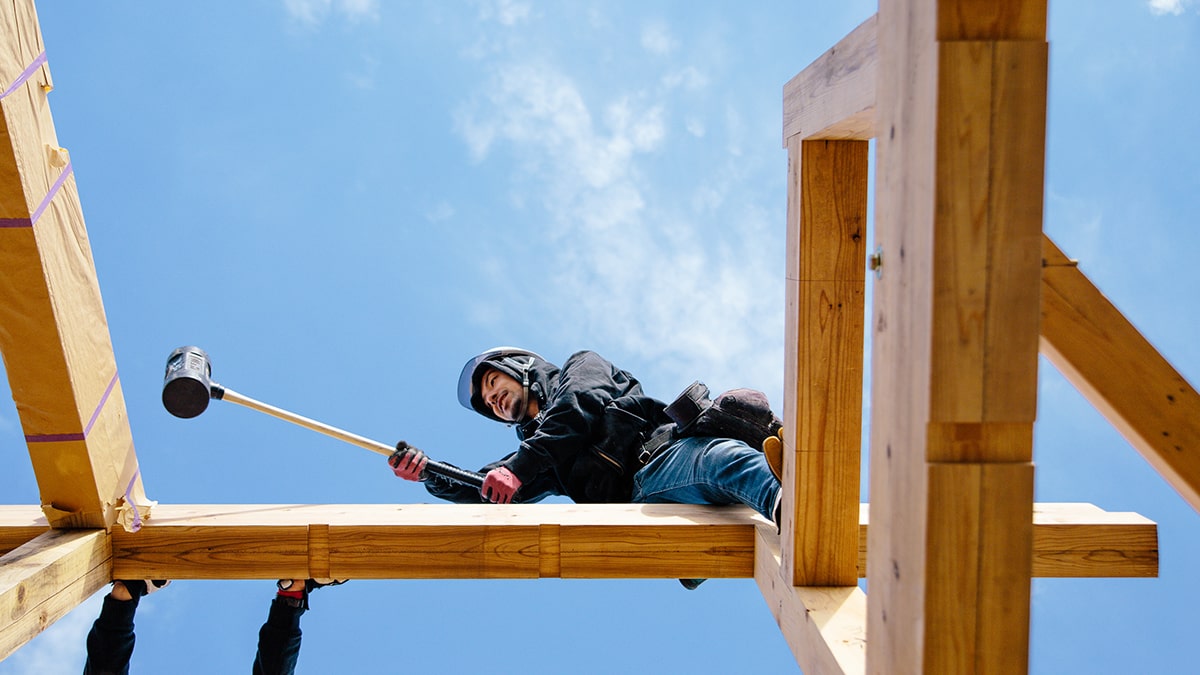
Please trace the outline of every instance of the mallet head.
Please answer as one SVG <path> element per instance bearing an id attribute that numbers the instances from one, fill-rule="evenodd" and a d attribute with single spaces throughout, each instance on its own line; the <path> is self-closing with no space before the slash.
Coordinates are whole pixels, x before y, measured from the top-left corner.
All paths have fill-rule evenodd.
<path id="1" fill-rule="evenodd" d="M 186 346 L 175 349 L 170 355 L 167 361 L 162 397 L 163 405 L 170 414 L 181 418 L 192 418 L 204 412 L 212 395 L 211 366 L 208 356 L 202 349 L 194 346 Z"/>

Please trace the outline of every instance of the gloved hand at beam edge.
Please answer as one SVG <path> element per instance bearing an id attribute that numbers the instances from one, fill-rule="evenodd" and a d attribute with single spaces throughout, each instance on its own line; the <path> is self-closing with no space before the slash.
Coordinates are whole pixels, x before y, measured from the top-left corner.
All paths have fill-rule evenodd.
<path id="1" fill-rule="evenodd" d="M 485 499 L 494 503 L 505 504 L 511 503 L 515 494 L 522 485 L 521 480 L 517 477 L 506 467 L 499 467 L 488 472 L 485 477 L 480 492 Z"/>

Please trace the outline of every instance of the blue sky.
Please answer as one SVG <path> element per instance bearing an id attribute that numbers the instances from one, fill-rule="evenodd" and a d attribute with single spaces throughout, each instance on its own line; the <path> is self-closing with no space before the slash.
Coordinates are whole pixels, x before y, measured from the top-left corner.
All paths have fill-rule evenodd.
<path id="1" fill-rule="evenodd" d="M 56 88 L 50 99 L 60 143 L 71 152 L 147 494 L 162 503 L 376 503 L 429 501 L 423 488 L 396 480 L 377 455 L 232 405 L 218 404 L 188 422 L 168 416 L 159 400 L 164 359 L 179 344 L 199 344 L 212 355 L 215 379 L 234 390 L 387 443 L 404 438 L 441 459 L 474 468 L 512 448 L 512 433 L 457 406 L 454 381 L 465 359 L 494 344 L 521 344 L 560 362 L 576 349 L 594 349 L 638 375 L 649 392 L 666 399 L 697 378 L 718 390 L 742 385 L 763 389 L 782 408 L 785 153 L 780 146 L 783 84 L 876 10 L 869 2 L 382 2 L 378 0 L 252 0 L 209 3 L 40 3 L 39 16 Z M 1051 63 L 1045 201 L 1046 231 L 1191 382 L 1200 381 L 1196 214 L 1200 207 L 1200 131 L 1196 74 L 1200 59 L 1200 6 L 1194 0 L 1050 3 Z M 689 593 L 672 581 L 359 581 L 315 594 L 298 672 L 690 673 L 795 672 L 795 663 L 752 579 L 715 581 Z M 1088 501 L 1110 511 L 1136 511 L 1160 523 L 1161 576 L 1153 580 L 1036 580 L 1033 587 L 1032 673 L 1182 672 L 1195 665 L 1193 608 L 1200 597 L 1200 518 L 1044 360 L 1035 451 L 1038 501 Z M 134 672 L 245 672 L 273 590 L 270 581 L 182 581 L 141 604 Z M 84 634 L 98 610 L 99 594 L 0 664 L 0 674 L 80 672 Z M 6 390 L 0 410 L 1 487 L 9 504 L 39 502 L 20 426 Z"/>

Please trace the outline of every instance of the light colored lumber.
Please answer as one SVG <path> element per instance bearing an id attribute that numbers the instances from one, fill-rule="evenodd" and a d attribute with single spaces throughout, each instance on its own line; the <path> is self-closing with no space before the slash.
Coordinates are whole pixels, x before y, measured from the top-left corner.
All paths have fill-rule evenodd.
<path id="1" fill-rule="evenodd" d="M 1200 400 L 1195 390 L 1101 293 L 1073 261 L 1069 261 L 1051 240 L 1044 238 L 1045 264 L 1042 275 L 1041 298 L 1040 350 L 1195 509 L 1200 510 L 1200 453 L 1187 450 L 1200 446 Z M 875 81 L 866 86 L 865 80 L 878 76 L 877 21 L 869 20 L 790 82 L 785 89 L 785 140 L 793 136 L 806 137 L 805 114 L 816 116 L 815 110 L 824 110 L 815 103 L 803 106 L 803 99 L 839 100 L 833 92 L 857 92 L 858 97 L 842 96 L 855 102 L 823 115 L 821 125 L 828 126 L 849 118 L 858 110 L 875 109 Z M 862 127 L 855 138 L 874 138 L 878 129 Z M 1033 32 L 1038 29 L 1039 18 L 1031 14 L 1025 21 Z M 873 114 L 856 117 L 855 125 L 874 120 Z M 1041 175 L 1042 163 L 1029 161 L 1030 169 Z M 835 67 L 827 64 L 835 58 L 848 62 Z"/>
<path id="2" fill-rule="evenodd" d="M 10 93 L 0 101 L 3 110 L 0 149 L 0 326 L 0 346 L 46 514 L 52 527 L 108 527 L 118 520 L 127 494 L 132 502 L 145 503 L 118 373 L 69 156 L 58 145 L 47 97 L 51 82 L 32 0 L 0 3 L 0 27 L 8 38 L 0 43 L 0 88 Z"/>
<path id="3" fill-rule="evenodd" d="M 153 518 L 137 533 L 113 531 L 113 569 L 118 578 L 281 578 L 299 575 L 371 578 L 673 578 L 678 577 L 745 578 L 754 574 L 753 527 L 767 522 L 748 508 L 667 504 L 539 505 L 159 505 Z M 1144 577 L 1157 575 L 1157 529 L 1154 523 L 1135 513 L 1108 513 L 1088 504 L 1036 504 L 1032 515 L 1034 575 L 1052 577 Z M 868 507 L 861 504 L 857 560 L 860 569 L 866 569 Z M 27 512 L 35 507 L 0 506 L 0 521 L 8 521 L 8 510 Z"/>
<path id="4" fill-rule="evenodd" d="M 1013 648 L 1028 642 L 1031 568 L 1033 464 L 1003 463 L 930 463 L 929 468 L 930 512 L 926 555 L 928 572 L 925 601 L 925 617 L 928 639 L 923 648 L 925 673 L 1024 672 L 1028 670 L 1028 649 Z"/>
<path id="5" fill-rule="evenodd" d="M 755 580 L 798 664 L 803 672 L 819 675 L 836 673 L 848 675 L 865 672 L 866 617 L 866 595 L 855 585 L 840 587 L 799 587 L 791 585 L 786 568 L 782 568 L 778 538 L 770 528 L 760 525 L 756 533 Z"/>
<path id="6" fill-rule="evenodd" d="M 788 142 L 789 160 L 785 350 L 783 510 L 783 564 L 796 586 L 850 586 L 859 578 L 856 552 L 861 456 L 863 361 L 864 282 L 868 169 L 868 141 L 800 141 L 794 137 Z"/>
<path id="7" fill-rule="evenodd" d="M 1022 672 L 1028 649 L 1028 579 L 1032 557 L 1032 428 L 1036 406 L 1038 252 L 1035 243 L 1040 236 L 1045 103 L 1045 2 L 1040 0 L 995 3 L 937 0 L 883 0 L 878 15 L 876 230 L 883 262 L 874 297 L 870 493 L 877 520 L 870 532 L 867 669 L 871 672 Z M 997 490 L 998 477 L 1020 475 L 1011 491 Z M 974 656 L 970 670 L 955 671 L 967 653 Z M 966 603 L 974 601 L 969 619 L 956 624 Z M 953 557 L 970 564 L 951 565 Z M 948 514 L 945 509 L 973 506 Z"/>
<path id="8" fill-rule="evenodd" d="M 933 231 L 933 293 L 932 400 L 931 421 L 939 423 L 1016 423 L 1031 426 L 1036 414 L 1037 355 L 1041 254 L 1047 46 L 1042 42 L 944 42 L 938 44 L 938 81 Z M 1005 433 L 1009 445 L 1019 440 L 1020 454 L 988 454 L 990 460 L 1029 461 L 1032 451 L 1032 439 L 1018 440 L 1018 434 Z M 973 460 L 950 453 L 931 456 L 931 460 Z"/>
<path id="9" fill-rule="evenodd" d="M 645 505 L 472 505 L 420 504 L 412 505 L 320 505 L 196 506 L 158 505 L 153 519 L 137 533 L 113 532 L 114 575 L 135 578 L 276 578 L 313 576 L 313 570 L 328 571 L 329 576 L 357 578 L 537 578 L 543 576 L 570 578 L 746 578 L 753 574 L 753 522 L 765 522 L 749 508 L 659 504 Z M 321 546 L 311 548 L 311 527 L 319 525 Z"/>
<path id="10" fill-rule="evenodd" d="M 1032 575 L 1036 577 L 1157 577 L 1159 567 L 1159 547 L 1157 525 L 1143 516 L 1130 512 L 1105 512 L 1089 504 L 1068 504 L 1034 503 Z"/>
<path id="11" fill-rule="evenodd" d="M 1044 240 L 1046 265 L 1043 271 L 1041 350 L 1048 360 L 1101 412 L 1130 443 L 1194 509 L 1200 511 L 1200 399 L 1195 388 L 1154 348 L 1047 236 Z"/>
<path id="12" fill-rule="evenodd" d="M 0 558 L 0 660 L 6 657 L 105 585 L 110 580 L 111 561 L 108 535 L 102 530 L 49 530 Z"/>
<path id="13" fill-rule="evenodd" d="M 0 506 L 0 555 L 5 554 L 38 536 L 48 530 L 48 524 L 40 508 L 33 506 Z"/>
<path id="14" fill-rule="evenodd" d="M 1089 503 L 1035 503 L 1033 509 L 1032 559 L 1031 574 L 1039 578 L 1150 578 L 1159 575 L 1159 550 L 1157 524 L 1136 513 L 1104 511 Z M 859 569 L 866 571 L 869 525 L 869 505 L 861 504 Z"/>
<path id="15" fill-rule="evenodd" d="M 878 16 L 872 16 L 788 82 L 783 92 L 783 139 L 785 147 L 794 136 L 800 140 L 831 139 L 851 139 L 866 140 L 874 136 L 874 114 L 877 61 L 876 25 Z"/>

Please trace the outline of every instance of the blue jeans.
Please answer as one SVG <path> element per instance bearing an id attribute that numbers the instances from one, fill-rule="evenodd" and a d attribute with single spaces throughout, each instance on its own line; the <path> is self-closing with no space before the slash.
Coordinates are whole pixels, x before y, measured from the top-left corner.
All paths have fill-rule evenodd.
<path id="1" fill-rule="evenodd" d="M 740 441 L 719 438 L 691 437 L 675 441 L 634 475 L 633 503 L 673 503 L 722 505 L 746 504 L 774 523 L 774 511 L 781 486 L 772 473 L 764 454 Z"/>

